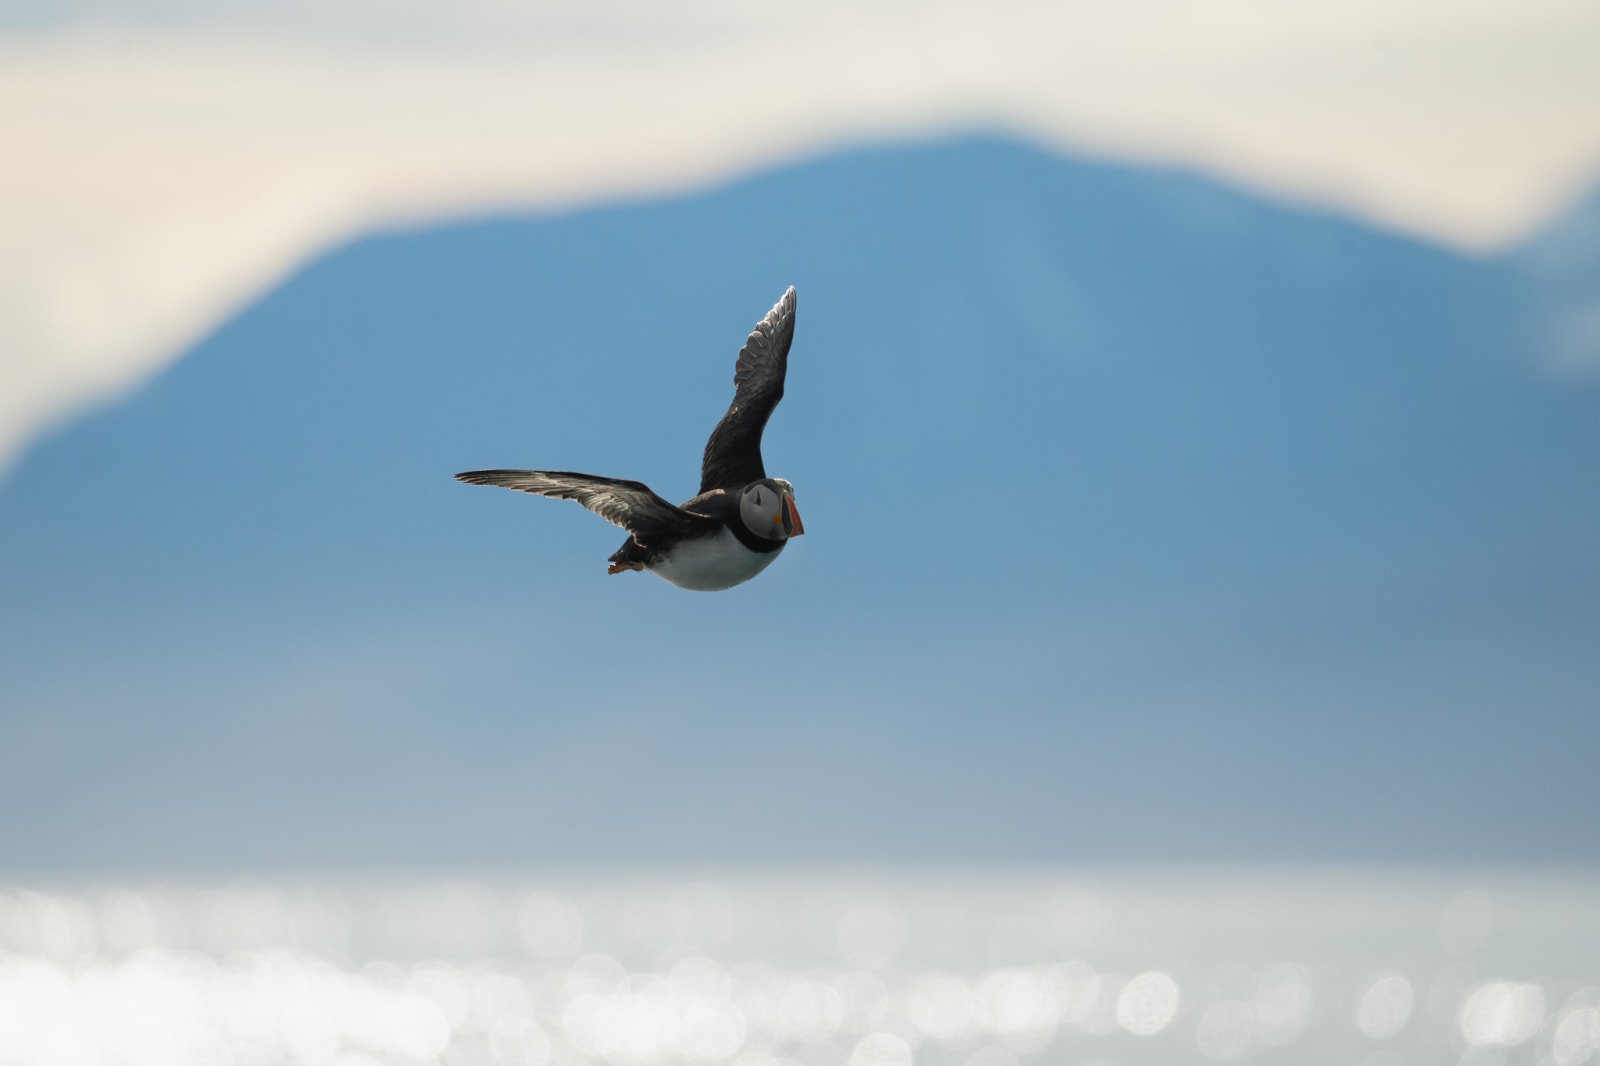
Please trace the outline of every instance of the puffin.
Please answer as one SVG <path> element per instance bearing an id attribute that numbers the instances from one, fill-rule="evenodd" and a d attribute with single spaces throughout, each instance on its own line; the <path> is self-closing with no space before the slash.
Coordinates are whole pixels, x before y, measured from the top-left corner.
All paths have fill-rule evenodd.
<path id="1" fill-rule="evenodd" d="M 734 399 L 710 436 L 702 455 L 700 493 L 676 507 L 641 482 L 566 471 L 497 469 L 462 472 L 454 477 L 464 483 L 503 487 L 542 496 L 574 500 L 630 534 L 624 544 L 608 558 L 608 574 L 645 570 L 681 588 L 697 591 L 721 591 L 746 582 L 765 570 L 804 528 L 790 481 L 766 476 L 760 445 L 764 428 L 783 394 L 796 313 L 796 289 L 791 286 L 750 334 L 736 360 Z"/>

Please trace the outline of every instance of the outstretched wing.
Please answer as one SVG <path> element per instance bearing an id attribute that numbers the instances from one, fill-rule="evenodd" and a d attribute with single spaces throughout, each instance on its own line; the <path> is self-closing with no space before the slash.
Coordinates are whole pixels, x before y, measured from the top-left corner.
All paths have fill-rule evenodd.
<path id="1" fill-rule="evenodd" d="M 502 469 L 465 472 L 455 475 L 457 480 L 472 484 L 499 486 L 548 497 L 575 500 L 613 524 L 623 527 L 643 541 L 667 532 L 688 533 L 714 521 L 670 504 L 642 483 L 571 472 Z"/>
<path id="2" fill-rule="evenodd" d="M 787 359 L 793 336 L 797 294 L 792 286 L 751 333 L 738 358 L 735 377 L 736 394 L 728 410 L 710 436 L 703 455 L 701 493 L 717 488 L 737 488 L 766 476 L 760 450 L 761 436 L 771 413 L 783 396 Z"/>

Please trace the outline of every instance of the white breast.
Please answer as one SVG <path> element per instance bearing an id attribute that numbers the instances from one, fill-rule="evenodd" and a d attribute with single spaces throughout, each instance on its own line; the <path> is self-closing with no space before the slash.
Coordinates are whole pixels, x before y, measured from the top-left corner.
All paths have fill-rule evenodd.
<path id="1" fill-rule="evenodd" d="M 761 572 L 780 554 L 781 550 L 763 553 L 751 552 L 728 529 L 724 528 L 713 536 L 685 540 L 665 554 L 649 567 L 652 572 L 673 584 L 686 589 L 701 591 L 722 590 L 749 580 Z"/>

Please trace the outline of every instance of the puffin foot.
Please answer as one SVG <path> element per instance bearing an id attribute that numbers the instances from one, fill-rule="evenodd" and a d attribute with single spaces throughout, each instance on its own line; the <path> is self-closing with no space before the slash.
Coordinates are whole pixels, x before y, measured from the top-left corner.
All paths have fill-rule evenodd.
<path id="1" fill-rule="evenodd" d="M 627 570 L 642 571 L 646 568 L 641 563 L 635 562 L 626 563 L 613 562 L 608 567 L 608 574 L 616 574 Z"/>

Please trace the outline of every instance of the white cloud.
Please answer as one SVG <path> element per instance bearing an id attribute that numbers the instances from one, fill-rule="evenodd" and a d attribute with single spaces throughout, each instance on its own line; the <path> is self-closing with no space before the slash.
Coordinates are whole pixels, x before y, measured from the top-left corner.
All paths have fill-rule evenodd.
<path id="1" fill-rule="evenodd" d="M 884 3 L 865 9 L 835 0 L 779 9 L 703 0 L 661 9 L 629 0 L 520 9 L 486 0 L 464 6 L 163 7 L 164 26 L 113 5 L 88 6 L 49 29 L 0 37 L 0 466 L 46 425 L 144 378 L 207 329 L 317 249 L 366 227 L 504 207 L 567 204 L 692 186 L 843 142 L 950 128 L 1001 125 L 1063 147 L 1124 159 L 1192 165 L 1281 197 L 1333 207 L 1374 223 L 1470 250 L 1503 246 L 1546 219 L 1600 169 L 1600 7 L 1587 0 L 1352 0 L 1336 5 L 1283 5 L 1270 0 Z"/>

